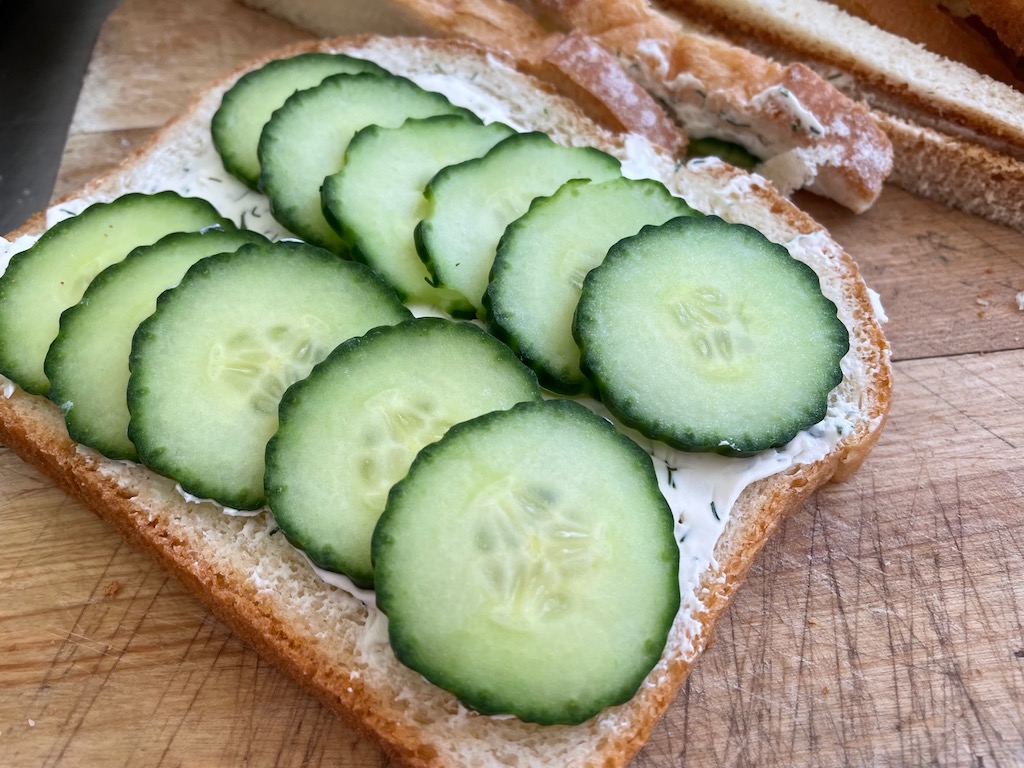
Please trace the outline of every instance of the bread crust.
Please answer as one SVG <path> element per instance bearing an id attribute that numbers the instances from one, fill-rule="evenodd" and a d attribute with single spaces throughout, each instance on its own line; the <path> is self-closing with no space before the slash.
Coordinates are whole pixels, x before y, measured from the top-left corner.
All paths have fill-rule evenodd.
<path id="1" fill-rule="evenodd" d="M 843 312 L 848 314 L 858 373 L 843 380 L 861 410 L 854 429 L 824 458 L 753 483 L 744 491 L 715 553 L 719 568 L 704 574 L 700 587 L 701 607 L 694 624 L 677 621 L 667 656 L 632 700 L 578 726 L 539 726 L 466 713 L 453 698 L 399 665 L 386 648 L 379 647 L 380 621 L 353 596 L 320 583 L 265 516 L 232 519 L 210 505 L 189 505 L 175 491 L 172 483 L 136 465 L 109 461 L 69 440 L 59 410 L 47 400 L 14 389 L 9 397 L 0 397 L 0 440 L 115 527 L 127 541 L 149 553 L 237 634 L 351 724 L 373 737 L 388 754 L 404 765 L 435 768 L 515 758 L 523 765 L 623 766 L 633 757 L 669 704 L 769 534 L 827 480 L 848 475 L 875 442 L 889 406 L 891 383 L 888 347 L 855 264 L 816 224 L 762 181 L 717 162 L 675 168 L 670 155 L 661 155 L 669 184 L 687 191 L 697 205 L 758 226 L 782 240 L 810 239 L 827 254 L 826 264 Z M 221 93 L 242 73 L 268 60 L 311 50 L 343 51 L 356 55 L 405 57 L 415 65 L 501 76 L 506 59 L 460 41 L 361 37 L 300 44 L 271 54 L 231 72 L 204 93 L 187 113 L 167 125 L 123 164 L 64 199 L 107 200 L 133 188 L 148 192 L 154 176 L 209 142 L 207 120 Z M 600 130 L 568 101 L 546 93 L 533 79 L 509 72 L 510 81 L 542 101 L 551 124 L 538 127 L 614 151 L 627 139 Z M 7 239 L 42 232 L 46 218 L 40 213 Z"/>

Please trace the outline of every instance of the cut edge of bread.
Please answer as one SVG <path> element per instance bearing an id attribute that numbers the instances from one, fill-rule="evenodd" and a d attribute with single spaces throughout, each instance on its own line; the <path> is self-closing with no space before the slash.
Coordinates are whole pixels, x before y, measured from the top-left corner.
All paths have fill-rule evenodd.
<path id="1" fill-rule="evenodd" d="M 150 554 L 242 639 L 404 765 L 436 768 L 461 765 L 520 766 L 623 766 L 640 749 L 712 635 L 713 628 L 771 533 L 821 485 L 853 473 L 876 441 L 890 405 L 892 378 L 888 349 L 871 296 L 851 258 L 819 226 L 762 180 L 714 160 L 678 166 L 673 159 L 647 148 L 667 184 L 697 208 L 760 228 L 769 238 L 812 253 L 824 288 L 851 331 L 851 352 L 844 360 L 844 379 L 832 399 L 848 410 L 853 427 L 825 457 L 755 482 L 743 490 L 697 590 L 699 612 L 678 617 L 663 658 L 633 699 L 577 726 L 541 726 L 469 712 L 452 697 L 399 664 L 387 643 L 386 620 L 348 593 L 322 583 L 277 530 L 268 512 L 250 517 L 228 516 L 214 505 L 185 502 L 172 483 L 135 464 L 108 460 L 69 440 L 60 411 L 49 401 L 9 385 L 0 401 L 0 440 L 115 528 L 129 542 Z M 320 41 L 289 47 L 242 66 L 210 87 L 185 114 L 168 124 L 125 162 L 65 199 L 78 202 L 108 200 L 127 192 L 164 189 L 172 169 L 209 148 L 208 122 L 223 92 L 243 73 L 265 61 L 315 49 L 362 55 L 402 74 L 441 70 L 473 80 L 512 101 L 516 93 L 515 119 L 571 144 L 589 144 L 623 156 L 632 140 L 598 129 L 573 105 L 512 68 L 498 55 L 457 40 L 363 37 Z M 41 233 L 48 219 L 42 212 L 6 239 Z"/>

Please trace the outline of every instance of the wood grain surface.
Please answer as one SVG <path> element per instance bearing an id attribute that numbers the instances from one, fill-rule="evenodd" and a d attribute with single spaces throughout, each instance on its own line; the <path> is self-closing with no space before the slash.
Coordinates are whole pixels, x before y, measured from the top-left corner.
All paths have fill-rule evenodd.
<path id="1" fill-rule="evenodd" d="M 890 420 L 874 453 L 852 481 L 827 487 L 784 525 L 762 556 L 679 698 L 634 764 L 637 768 L 748 766 L 1023 766 L 1024 758 L 1024 318 L 1015 296 L 1024 289 L 1024 235 L 888 188 L 872 211 L 857 217 L 810 195 L 797 197 L 857 259 L 869 285 L 879 292 L 890 319 L 886 329 L 895 352 L 896 394 Z M 0 452 L 0 766 L 389 766 L 379 750 L 255 655 L 147 558 L 130 548 L 109 528 L 5 449 Z M 301 31 L 225 0 L 125 0 L 104 27 L 72 126 L 56 195 L 69 191 L 120 160 L 218 74 L 251 56 L 306 37 Z"/>

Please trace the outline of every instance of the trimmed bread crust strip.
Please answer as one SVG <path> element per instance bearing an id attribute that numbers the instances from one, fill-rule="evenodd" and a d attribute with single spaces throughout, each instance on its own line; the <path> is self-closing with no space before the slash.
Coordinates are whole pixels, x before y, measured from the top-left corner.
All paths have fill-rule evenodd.
<path id="1" fill-rule="evenodd" d="M 790 49 L 838 68 L 913 105 L 1012 146 L 1024 149 L 1024 94 L 984 76 L 965 66 L 929 52 L 905 39 L 886 32 L 822 0 L 692 0 L 663 0 L 663 4 L 683 16 L 725 25 L 771 44 Z M 833 30 L 834 34 L 822 34 L 822 30 Z"/>

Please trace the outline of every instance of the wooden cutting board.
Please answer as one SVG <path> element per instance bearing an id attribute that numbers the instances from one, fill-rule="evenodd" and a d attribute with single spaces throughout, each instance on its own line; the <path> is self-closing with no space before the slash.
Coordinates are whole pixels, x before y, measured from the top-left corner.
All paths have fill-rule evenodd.
<path id="1" fill-rule="evenodd" d="M 850 482 L 828 487 L 787 522 L 767 548 L 678 700 L 635 762 L 637 768 L 677 766 L 1021 766 L 1024 758 L 1024 317 L 1016 296 L 1024 289 L 1024 236 L 889 188 L 871 212 L 857 217 L 810 196 L 798 197 L 857 259 L 868 283 L 881 294 L 896 362 L 896 397 L 888 425 L 867 464 Z M 127 547 L 112 530 L 5 449 L 0 451 L 0 764 L 15 766 L 388 766 L 380 752 L 249 650 L 146 557 Z M 256 54 L 306 37 L 302 32 L 225 0 L 125 0 L 103 29 L 69 139 L 56 195 L 69 191 L 121 159 L 219 73 Z"/>

